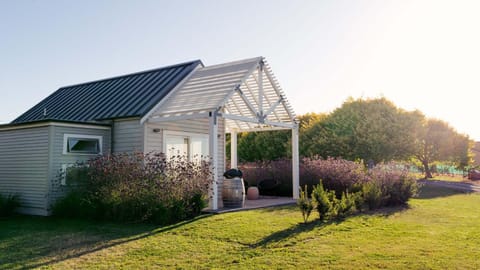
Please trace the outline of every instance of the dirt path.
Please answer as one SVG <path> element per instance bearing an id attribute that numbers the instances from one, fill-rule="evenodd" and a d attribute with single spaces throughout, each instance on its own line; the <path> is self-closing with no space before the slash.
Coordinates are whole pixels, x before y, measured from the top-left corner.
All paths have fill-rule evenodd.
<path id="1" fill-rule="evenodd" d="M 437 180 L 419 180 L 420 183 L 424 183 L 424 184 L 437 186 L 450 188 L 467 192 L 480 192 L 480 185 L 476 184 L 461 182 L 456 182 Z"/>

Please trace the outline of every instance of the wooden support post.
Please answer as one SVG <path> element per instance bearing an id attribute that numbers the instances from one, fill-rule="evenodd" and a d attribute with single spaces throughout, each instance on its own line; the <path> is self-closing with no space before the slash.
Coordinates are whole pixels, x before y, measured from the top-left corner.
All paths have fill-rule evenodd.
<path id="1" fill-rule="evenodd" d="M 219 180 L 218 171 L 218 128 L 217 115 L 217 111 L 212 111 L 209 115 L 209 154 L 212 162 L 211 167 L 213 178 L 212 176 L 211 191 L 211 197 L 209 205 L 212 210 L 218 210 L 218 201 L 219 197 L 218 188 L 218 178 Z"/>
<path id="2" fill-rule="evenodd" d="M 292 176 L 293 198 L 298 200 L 299 196 L 299 144 L 299 130 L 298 125 L 294 125 L 296 126 L 292 129 Z"/>
<path id="3" fill-rule="evenodd" d="M 234 130 L 232 130 L 230 134 L 231 136 L 231 168 L 237 168 L 238 164 L 238 160 L 237 143 L 237 132 Z"/>

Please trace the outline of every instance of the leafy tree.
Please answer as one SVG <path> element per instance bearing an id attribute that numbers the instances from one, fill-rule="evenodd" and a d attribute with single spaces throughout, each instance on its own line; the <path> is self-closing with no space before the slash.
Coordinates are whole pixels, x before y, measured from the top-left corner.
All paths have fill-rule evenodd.
<path id="1" fill-rule="evenodd" d="M 436 119 L 427 119 L 423 124 L 423 129 L 417 134 L 415 158 L 419 160 L 424 168 L 425 178 L 432 178 L 431 168 L 431 164 L 436 161 L 443 162 L 450 162 L 461 168 L 468 166 L 472 161 L 472 155 L 470 150 L 473 145 L 473 141 L 467 136 L 457 132 L 444 121 Z"/>
<path id="2" fill-rule="evenodd" d="M 309 156 L 318 155 L 325 157 L 341 157 L 351 160 L 361 159 L 377 163 L 394 159 L 405 159 L 413 152 L 414 146 L 415 122 L 423 116 L 417 112 L 407 112 L 398 108 L 391 102 L 384 98 L 375 99 L 348 99 L 344 104 L 322 120 L 317 122 L 308 129 L 302 137 L 308 140 L 303 144 L 302 153 Z"/>
<path id="3" fill-rule="evenodd" d="M 291 130 L 279 130 L 277 131 L 247 132 L 238 134 L 237 145 L 238 157 L 240 161 L 276 160 L 277 159 L 291 157 L 291 149 L 290 145 L 291 135 Z M 230 157 L 230 147 L 231 141 L 230 136 L 227 136 L 226 141 L 226 151 L 227 157 Z"/>

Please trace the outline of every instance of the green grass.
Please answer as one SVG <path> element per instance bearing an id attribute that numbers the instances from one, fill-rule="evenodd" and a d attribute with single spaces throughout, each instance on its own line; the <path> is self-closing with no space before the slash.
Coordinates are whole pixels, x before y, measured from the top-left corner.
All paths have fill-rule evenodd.
<path id="1" fill-rule="evenodd" d="M 129 269 L 133 268 L 206 269 L 369 269 L 375 268 L 406 269 L 480 269 L 480 243 L 480 194 L 462 194 L 443 188 L 423 187 L 420 198 L 411 200 L 408 207 L 389 209 L 350 217 L 341 222 L 321 223 L 314 221 L 306 225 L 300 223 L 302 219 L 300 212 L 294 207 L 274 208 L 207 216 L 168 227 L 158 228 L 150 225 L 130 224 L 113 224 L 49 218 L 19 217 L 0 220 L 0 269 L 17 269 L 27 267 L 66 269 L 72 268 L 81 269 Z"/>
<path id="2" fill-rule="evenodd" d="M 438 180 L 442 181 L 461 182 L 470 182 L 470 180 L 465 177 L 464 177 L 461 175 L 456 175 L 438 174 L 433 174 L 433 178 L 429 178 L 428 180 Z M 418 173 L 417 174 L 413 174 L 419 179 L 423 179 L 424 178 L 424 174 Z"/>

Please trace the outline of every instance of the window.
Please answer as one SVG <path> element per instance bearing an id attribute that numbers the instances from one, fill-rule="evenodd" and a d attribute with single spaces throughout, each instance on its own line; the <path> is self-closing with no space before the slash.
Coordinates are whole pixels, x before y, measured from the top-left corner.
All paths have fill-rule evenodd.
<path id="1" fill-rule="evenodd" d="M 88 164 L 86 164 L 79 166 L 76 164 L 69 163 L 65 164 L 61 165 L 60 181 L 60 185 L 64 186 L 68 184 L 71 185 L 76 183 L 80 183 L 87 175 L 88 171 L 85 169 L 89 167 Z"/>
<path id="2" fill-rule="evenodd" d="M 61 173 L 61 180 L 60 184 L 63 186 L 65 186 L 67 182 L 68 174 L 71 173 L 71 167 L 75 164 L 62 164 Z"/>
<path id="3" fill-rule="evenodd" d="M 64 134 L 64 143 L 63 154 L 102 154 L 102 136 L 84 135 L 68 134 Z"/>
<path id="4" fill-rule="evenodd" d="M 164 151 L 168 159 L 174 156 L 179 156 L 177 155 L 185 156 L 191 161 L 199 160 L 208 156 L 209 149 L 208 146 L 208 135 L 204 134 L 199 134 L 178 132 L 166 131 L 164 133 Z"/>

